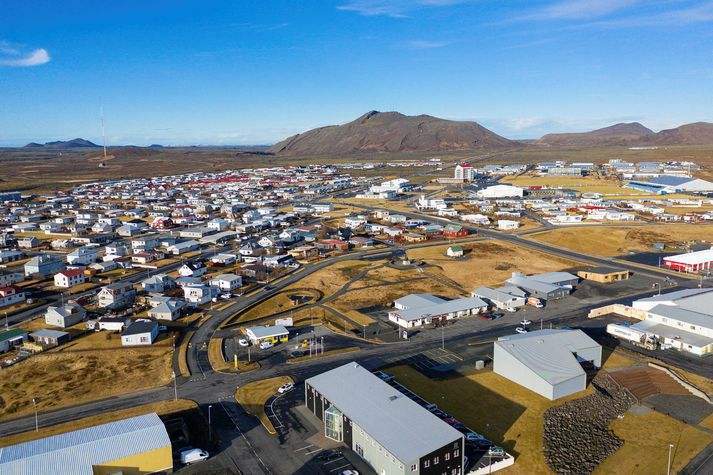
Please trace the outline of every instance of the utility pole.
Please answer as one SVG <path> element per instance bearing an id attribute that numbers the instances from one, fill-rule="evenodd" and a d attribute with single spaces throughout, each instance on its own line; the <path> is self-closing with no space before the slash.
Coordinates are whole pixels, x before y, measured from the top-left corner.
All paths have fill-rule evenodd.
<path id="1" fill-rule="evenodd" d="M 35 398 L 32 398 L 33 408 L 34 406 L 35 420 L 35 429 L 37 433 L 39 429 L 38 420 L 38 415 L 36 402 Z"/>
<path id="2" fill-rule="evenodd" d="M 445 345 L 444 332 L 445 326 L 443 325 L 441 326 L 442 330 L 442 350 L 445 350 Z"/>
<path id="3" fill-rule="evenodd" d="M 211 411 L 212 405 L 208 405 L 208 417 L 209 433 L 209 437 L 212 441 L 212 436 L 211 417 Z"/>
<path id="4" fill-rule="evenodd" d="M 668 456 L 667 471 L 667 475 L 670 475 L 671 461 L 671 450 L 674 446 L 674 444 L 669 444 L 668 449 Z"/>
<path id="5" fill-rule="evenodd" d="M 174 400 L 177 401 L 177 383 L 175 370 L 174 372 L 173 370 L 172 375 L 174 386 Z"/>

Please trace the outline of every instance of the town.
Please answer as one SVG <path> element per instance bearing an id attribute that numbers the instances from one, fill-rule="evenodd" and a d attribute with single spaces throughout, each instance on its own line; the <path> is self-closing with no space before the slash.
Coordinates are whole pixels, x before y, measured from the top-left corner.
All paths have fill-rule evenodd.
<path id="1" fill-rule="evenodd" d="M 372 164 L 381 175 L 360 176 L 360 168 L 336 163 L 233 170 L 81 184 L 66 192 L 45 194 L 3 193 L 2 306 L 6 322 L 0 337 L 4 382 L 2 414 L 13 421 L 0 423 L 9 440 L 31 440 L 48 428 L 57 454 L 78 471 L 84 464 L 113 466 L 134 458 L 141 473 L 196 468 L 257 473 L 266 469 L 268 456 L 279 473 L 297 472 L 303 464 L 312 472 L 409 473 L 436 466 L 447 473 L 490 473 L 519 465 L 538 471 L 537 452 L 558 473 L 567 473 L 572 463 L 594 469 L 622 448 L 621 437 L 591 429 L 644 406 L 677 424 L 697 424 L 689 409 L 670 407 L 679 398 L 710 415 L 710 370 L 701 358 L 713 352 L 713 287 L 708 287 L 713 254 L 707 222 L 713 218 L 713 183 L 696 178 L 694 163 L 541 163 L 499 166 L 437 161 L 419 162 L 412 177 L 390 178 L 398 162 Z M 41 472 L 45 458 L 39 440 L 5 448 L 0 466 L 12 473 L 16 464 L 28 464 Z M 520 421 L 496 408 L 506 402 L 544 422 L 544 439 L 508 440 Z M 90 418 L 78 426 L 68 422 L 75 408 L 95 405 L 115 411 L 116 421 Z M 597 243 L 567 241 L 565 234 L 576 230 L 602 236 Z M 415 430 L 433 435 L 421 443 L 403 446 L 400 435 Z M 120 453 L 103 454 L 107 435 L 125 440 Z M 579 411 L 586 423 L 569 427 L 563 420 L 568 411 Z M 81 434 L 87 458 L 67 460 Z M 681 465 L 709 442 L 702 437 L 681 456 Z M 26 387 L 37 372 L 49 381 L 42 391 Z M 606 235 L 623 232 L 621 247 L 606 249 Z M 143 431 L 153 434 L 150 445 L 127 442 Z M 468 396 L 481 401 L 478 411 L 463 405 Z M 236 430 L 246 439 L 232 439 Z"/>

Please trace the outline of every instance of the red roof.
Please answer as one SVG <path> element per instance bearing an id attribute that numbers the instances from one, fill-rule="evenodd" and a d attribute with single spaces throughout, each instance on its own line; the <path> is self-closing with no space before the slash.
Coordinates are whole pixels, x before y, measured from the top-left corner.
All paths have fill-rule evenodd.
<path id="1" fill-rule="evenodd" d="M 67 277 L 73 277 L 77 275 L 79 275 L 83 273 L 83 271 L 78 269 L 71 269 L 69 270 L 62 271 L 58 274 L 61 274 Z"/>

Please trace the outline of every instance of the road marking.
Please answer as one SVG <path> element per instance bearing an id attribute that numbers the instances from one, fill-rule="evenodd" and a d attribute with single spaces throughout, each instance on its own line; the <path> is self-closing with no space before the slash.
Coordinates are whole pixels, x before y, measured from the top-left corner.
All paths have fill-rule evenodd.
<path id="1" fill-rule="evenodd" d="M 308 449 L 314 446 L 315 445 L 311 444 L 310 445 L 303 447 L 299 449 L 294 450 L 294 452 L 297 452 L 303 450 Z"/>
<path id="2" fill-rule="evenodd" d="M 325 463 L 323 464 L 326 465 L 336 462 L 340 460 L 344 460 L 344 458 L 345 457 L 341 456 L 337 458 L 332 460 Z"/>
<path id="3" fill-rule="evenodd" d="M 226 414 L 234 425 L 239 434 L 245 442 L 255 458 L 256 458 L 266 473 L 271 474 L 272 472 L 260 457 L 257 453 L 252 445 L 238 425 L 229 410 L 227 409 L 222 401 L 219 402 Z"/>
<path id="4" fill-rule="evenodd" d="M 312 451 L 306 452 L 305 455 L 309 455 L 322 451 L 322 448 L 318 448 Z"/>
<path id="5" fill-rule="evenodd" d="M 335 468 L 330 470 L 330 473 L 333 472 L 343 469 L 347 467 L 351 466 L 351 464 L 345 464 L 345 465 L 338 467 Z"/>

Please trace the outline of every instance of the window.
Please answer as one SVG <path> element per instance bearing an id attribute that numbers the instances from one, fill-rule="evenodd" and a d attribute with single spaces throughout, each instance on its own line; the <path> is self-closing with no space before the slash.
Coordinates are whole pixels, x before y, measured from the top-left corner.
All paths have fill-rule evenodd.
<path id="1" fill-rule="evenodd" d="M 444 460 L 447 461 L 451 460 L 450 459 L 450 453 L 446 453 L 444 456 Z"/>
<path id="2" fill-rule="evenodd" d="M 437 456 L 435 457 L 434 458 L 434 465 L 437 465 L 439 462 L 440 461 L 438 456 Z"/>
<path id="3" fill-rule="evenodd" d="M 144 336 L 143 336 L 139 338 L 142 343 L 145 343 L 149 341 L 148 337 Z"/>
<path id="4" fill-rule="evenodd" d="M 454 458 L 457 457 L 459 457 L 459 450 L 457 449 L 455 450 L 454 451 L 454 455 L 453 453 Z"/>
<path id="5" fill-rule="evenodd" d="M 429 460 L 425 460 L 424 463 L 424 468 L 426 468 L 430 467 L 430 462 Z"/>
<path id="6" fill-rule="evenodd" d="M 411 467 L 411 471 L 414 472 L 417 470 L 417 466 L 416 464 L 412 464 Z"/>
<path id="7" fill-rule="evenodd" d="M 363 453 L 363 449 L 358 443 L 356 444 L 355 445 L 355 450 L 358 455 L 363 458 L 364 454 Z"/>

